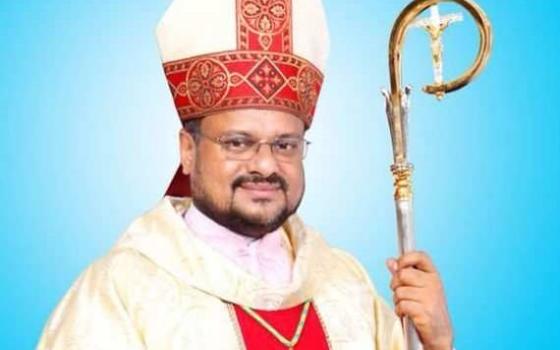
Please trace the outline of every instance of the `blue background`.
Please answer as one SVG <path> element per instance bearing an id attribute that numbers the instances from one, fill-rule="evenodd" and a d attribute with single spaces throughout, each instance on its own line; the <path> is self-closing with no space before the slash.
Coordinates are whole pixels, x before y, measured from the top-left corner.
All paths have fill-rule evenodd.
<path id="1" fill-rule="evenodd" d="M 0 6 L 0 126 L 1 246 L 0 349 L 32 349 L 48 316 L 80 271 L 109 249 L 130 221 L 157 203 L 178 163 L 177 132 L 179 125 L 162 72 L 153 30 L 169 1 L 39 1 L 1 1 Z M 558 328 L 560 260 L 558 256 L 558 169 L 560 121 L 557 111 L 558 60 L 559 2 L 479 0 L 495 27 L 495 46 L 487 69 L 473 84 L 438 103 L 418 89 L 432 79 L 427 35 L 418 29 L 410 32 L 404 55 L 404 79 L 415 87 L 412 104 L 410 158 L 415 165 L 416 221 L 418 247 L 430 252 L 443 275 L 455 329 L 457 349 L 503 349 L 552 348 L 560 343 Z M 352 1 L 326 0 L 332 44 L 324 90 L 309 138 L 314 142 L 306 161 L 307 191 L 300 213 L 310 225 L 322 231 L 332 244 L 349 250 L 364 263 L 381 293 L 390 300 L 384 259 L 397 251 L 390 171 L 391 151 L 380 88 L 388 85 L 387 44 L 391 24 L 407 1 Z M 454 76 L 467 68 L 476 53 L 477 39 L 473 22 L 469 19 L 448 29 L 445 35 L 446 77 Z M 456 7 L 445 5 L 442 11 L 457 11 Z"/>

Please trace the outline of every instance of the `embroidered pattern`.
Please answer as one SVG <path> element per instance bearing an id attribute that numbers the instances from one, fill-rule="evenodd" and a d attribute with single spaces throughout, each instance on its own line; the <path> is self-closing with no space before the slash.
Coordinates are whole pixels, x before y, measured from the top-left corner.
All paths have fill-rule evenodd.
<path id="1" fill-rule="evenodd" d="M 201 59 L 191 66 L 185 83 L 186 87 L 186 91 L 191 100 L 192 104 L 200 108 L 210 108 L 218 104 L 226 95 L 228 91 L 228 76 L 226 68 L 222 66 L 219 62 L 209 59 Z M 181 87 L 180 91 L 185 90 Z"/>
<path id="2" fill-rule="evenodd" d="M 314 110 L 319 94 L 321 88 L 322 80 L 322 76 L 315 70 L 308 66 L 306 66 L 299 72 L 297 82 L 298 82 L 297 89 L 299 99 L 303 109 L 306 115 L 310 118 L 313 116 Z M 311 119 L 305 123 L 311 124 Z"/>
<path id="3" fill-rule="evenodd" d="M 241 0 L 241 17 L 250 29 L 258 34 L 276 34 L 284 28 L 288 21 L 287 20 L 289 16 L 287 2 L 280 0 Z"/>
<path id="4" fill-rule="evenodd" d="M 312 118 L 323 80 L 322 74 L 314 65 L 292 53 L 292 0 L 235 0 L 237 7 L 237 50 L 207 54 L 164 64 L 164 70 L 180 117 L 185 120 L 199 117 L 208 113 L 239 108 L 264 108 L 284 110 L 297 116 L 303 120 L 308 128 L 311 124 Z"/>
<path id="5" fill-rule="evenodd" d="M 311 63 L 291 54 L 270 53 L 259 51 L 232 51 L 197 57 L 165 64 L 164 70 L 174 97 L 176 107 L 182 119 L 192 119 L 211 112 L 239 108 L 270 108 L 288 111 L 301 118 L 309 126 L 322 83 L 323 76 Z"/>
<path id="6" fill-rule="evenodd" d="M 261 50 L 288 53 L 292 51 L 291 42 L 291 0 L 237 0 L 238 48 L 242 50 Z"/>
<path id="7" fill-rule="evenodd" d="M 268 100 L 278 92 L 282 88 L 286 81 L 279 69 L 266 57 L 256 65 L 254 70 L 248 75 L 248 80 L 255 89 L 257 91 L 267 100 Z"/>

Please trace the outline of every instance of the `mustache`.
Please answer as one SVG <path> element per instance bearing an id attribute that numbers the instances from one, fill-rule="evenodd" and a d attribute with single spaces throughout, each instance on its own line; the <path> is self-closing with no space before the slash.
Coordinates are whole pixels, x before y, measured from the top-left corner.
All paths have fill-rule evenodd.
<path id="1" fill-rule="evenodd" d="M 287 191 L 288 187 L 287 181 L 279 175 L 274 173 L 266 177 L 259 174 L 252 174 L 242 175 L 238 177 L 233 181 L 232 185 L 232 189 L 236 190 L 235 189 L 245 183 L 251 182 L 254 183 L 259 183 L 266 182 L 272 184 L 278 184 L 283 191 Z"/>

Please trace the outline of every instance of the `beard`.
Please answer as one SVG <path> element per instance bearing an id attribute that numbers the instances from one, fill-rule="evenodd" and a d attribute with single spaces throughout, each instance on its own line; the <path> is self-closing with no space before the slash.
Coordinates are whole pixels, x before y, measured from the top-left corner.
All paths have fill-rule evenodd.
<path id="1" fill-rule="evenodd" d="M 296 212 L 301 202 L 303 195 L 303 191 L 295 204 L 290 207 L 287 196 L 288 186 L 287 181 L 276 173 L 264 178 L 261 174 L 249 174 L 240 176 L 233 181 L 231 185 L 231 196 L 229 200 L 220 202 L 214 199 L 202 184 L 197 181 L 191 181 L 193 203 L 198 209 L 212 220 L 238 234 L 254 238 L 260 238 L 266 234 L 274 231 L 284 224 L 284 223 L 292 214 Z M 266 182 L 273 185 L 277 185 L 283 196 L 283 204 L 271 212 L 267 213 L 260 211 L 252 213 L 245 209 L 235 198 L 236 190 L 244 184 L 249 183 L 261 183 Z M 269 201 L 267 200 L 253 201 L 253 203 L 264 207 Z M 200 178 L 200 172 L 197 177 Z"/>

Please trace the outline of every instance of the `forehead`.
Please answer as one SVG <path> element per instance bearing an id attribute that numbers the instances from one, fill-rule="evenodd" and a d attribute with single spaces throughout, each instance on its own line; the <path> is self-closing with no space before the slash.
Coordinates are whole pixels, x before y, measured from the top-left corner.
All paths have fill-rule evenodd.
<path id="1" fill-rule="evenodd" d="M 241 132 L 260 137 L 272 137 L 284 134 L 292 134 L 303 135 L 304 131 L 304 125 L 303 121 L 292 114 L 287 112 L 271 110 L 244 109 L 213 114 L 202 119 L 201 126 L 201 131 L 217 135 L 232 132 Z"/>

